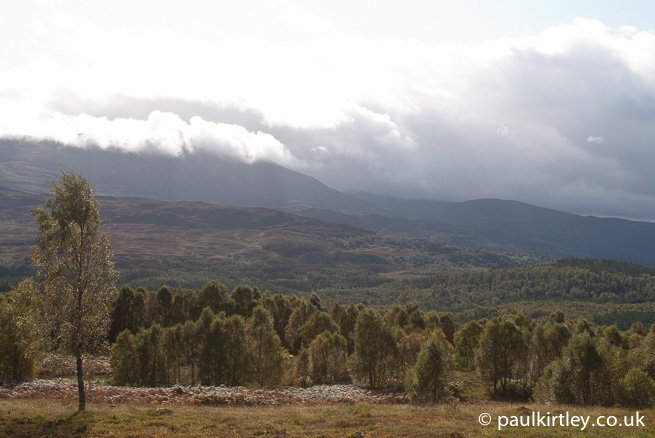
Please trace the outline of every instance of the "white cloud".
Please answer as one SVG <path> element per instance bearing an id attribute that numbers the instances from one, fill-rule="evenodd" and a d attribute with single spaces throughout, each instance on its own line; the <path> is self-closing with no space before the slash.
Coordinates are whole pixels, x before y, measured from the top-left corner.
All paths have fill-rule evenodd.
<path id="1" fill-rule="evenodd" d="M 601 136 L 588 136 L 586 140 L 587 143 L 598 143 L 598 144 L 603 142 L 603 137 Z"/>
<path id="2" fill-rule="evenodd" d="M 78 147 L 98 146 L 104 149 L 114 148 L 132 152 L 155 152 L 178 156 L 185 153 L 192 153 L 197 150 L 204 150 L 251 162 L 258 160 L 267 160 L 290 166 L 299 165 L 298 160 L 274 137 L 268 133 L 247 131 L 244 126 L 206 121 L 200 117 L 192 117 L 189 122 L 183 121 L 178 115 L 154 110 L 146 120 L 119 118 L 111 120 L 106 117 L 96 117 L 85 114 L 74 116 L 57 114 L 49 116 L 33 126 L 28 132 L 10 132 L 9 135 L 18 137 L 25 136 L 47 139 Z"/>
<path id="3" fill-rule="evenodd" d="M 139 151 L 155 151 L 175 155 L 203 148 L 249 161 L 265 159 L 306 172 L 339 189 L 357 189 L 422 197 L 459 200 L 488 196 L 509 198 L 575 210 L 585 198 L 585 212 L 598 213 L 628 208 L 619 198 L 636 200 L 631 208 L 655 211 L 655 178 L 650 170 L 655 154 L 648 140 L 655 137 L 655 35 L 632 27 L 611 28 L 598 21 L 581 19 L 527 37 L 495 39 L 473 44 L 447 43 L 403 37 L 400 23 L 387 38 L 356 31 L 357 21 L 330 19 L 294 1 L 246 3 L 189 3 L 188 8 L 167 2 L 109 3 L 102 8 L 81 3 L 75 5 L 38 3 L 24 5 L 0 30 L 0 39 L 22 43 L 0 45 L 1 67 L 0 134 L 51 138 L 79 146 L 90 144 Z M 181 102 L 225 109 L 222 113 L 192 114 L 193 106 Z M 149 110 L 136 115 L 128 102 L 140 102 Z M 179 102 L 163 109 L 155 106 L 162 101 Z M 112 96 L 127 96 L 123 109 Z"/>

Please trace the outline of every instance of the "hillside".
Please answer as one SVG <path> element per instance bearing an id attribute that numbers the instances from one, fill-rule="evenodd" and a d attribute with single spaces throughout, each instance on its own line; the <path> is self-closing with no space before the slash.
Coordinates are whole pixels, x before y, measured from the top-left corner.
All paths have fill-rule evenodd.
<path id="1" fill-rule="evenodd" d="M 534 265 L 527 265 L 482 271 L 473 271 L 412 278 L 399 279 L 374 287 L 340 291 L 336 290 L 327 291 L 323 294 L 339 301 L 375 300 L 375 304 L 386 305 L 397 303 L 417 303 L 421 308 L 451 312 L 461 321 L 492 317 L 499 314 L 521 312 L 531 318 L 546 318 L 553 312 L 562 310 L 567 319 L 585 318 L 599 324 L 616 324 L 622 329 L 628 329 L 633 322 L 640 321 L 646 326 L 655 323 L 655 269 L 631 263 L 592 259 L 563 259 L 558 261 Z"/>
<path id="2" fill-rule="evenodd" d="M 50 143 L 33 143 L 15 140 L 0 140 L 0 186 L 33 194 L 47 192 L 46 179 L 56 179 L 60 170 L 72 169 L 80 172 L 90 180 L 97 194 L 124 197 L 140 197 L 168 201 L 196 201 L 243 207 L 265 207 L 320 220 L 345 224 L 386 236 L 428 239 L 466 248 L 481 249 L 524 257 L 539 261 L 574 257 L 610 259 L 655 266 L 655 224 L 611 218 L 586 217 L 508 200 L 482 199 L 458 203 L 427 200 L 400 199 L 364 193 L 345 194 L 327 187 L 316 179 L 268 162 L 245 163 L 202 153 L 187 153 L 178 157 L 146 153 L 137 154 L 110 150 L 72 148 Z"/>
<path id="3" fill-rule="evenodd" d="M 423 200 L 409 200 L 359 193 L 356 195 L 387 215 L 405 218 L 396 225 L 402 235 L 416 236 L 415 229 L 422 237 L 436 238 L 456 245 L 544 257 L 552 259 L 577 257 L 588 258 L 598 258 L 631 262 L 655 267 L 655 224 L 615 218 L 601 218 L 590 216 L 582 216 L 514 201 L 494 199 L 482 199 L 458 203 Z M 349 221 L 353 225 L 375 230 L 371 220 L 375 216 L 369 213 L 361 213 L 362 219 Z M 322 213 L 314 217 L 323 217 Z"/>
<path id="4" fill-rule="evenodd" d="M 80 149 L 47 142 L 37 143 L 5 139 L 0 141 L 0 186 L 29 193 L 44 193 L 48 191 L 46 180 L 57 179 L 61 170 L 71 170 L 82 173 L 91 183 L 97 195 L 128 197 L 143 197 L 168 201 L 198 201 L 226 205 L 293 209 L 299 206 L 320 206 L 329 208 L 359 210 L 368 208 L 364 202 L 327 187 L 316 179 L 269 162 L 258 161 L 250 164 L 205 153 L 198 152 L 177 157 L 153 153 L 132 153 L 94 148 Z"/>
<path id="5" fill-rule="evenodd" d="M 142 198 L 100 197 L 101 213 L 106 219 L 106 229 L 110 233 L 118 267 L 123 273 L 122 281 L 135 285 L 150 285 L 157 288 L 163 283 L 192 287 L 216 278 L 229 284 L 248 283 L 279 290 L 308 291 L 341 285 L 356 286 L 372 286 L 387 282 L 389 278 L 447 272 L 473 268 L 491 268 L 515 265 L 518 259 L 486 251 L 466 249 L 428 240 L 389 238 L 347 225 L 322 221 L 264 208 L 230 207 L 198 202 L 168 202 Z M 43 204 L 44 197 L 0 188 L 0 258 L 19 266 L 29 262 L 29 251 L 37 232 L 36 225 L 30 215 L 31 207 Z"/>

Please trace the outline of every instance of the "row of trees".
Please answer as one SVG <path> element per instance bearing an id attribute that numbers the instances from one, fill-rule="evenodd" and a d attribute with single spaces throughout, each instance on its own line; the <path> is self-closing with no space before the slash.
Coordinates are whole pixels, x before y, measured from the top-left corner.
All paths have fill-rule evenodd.
<path id="1" fill-rule="evenodd" d="M 227 318 L 218 317 L 207 307 L 198 320 L 163 328 L 156 323 L 134 335 L 127 329 L 120 333 L 112 348 L 111 360 L 114 381 L 119 384 L 136 384 L 145 386 L 168 385 L 186 383 L 194 385 L 198 379 L 204 385 L 239 385 L 255 383 L 261 386 L 278 384 L 282 378 L 289 355 L 281 345 L 280 340 L 273 328 L 270 316 L 261 306 L 253 310 L 251 317 L 247 319 L 240 315 L 233 315 Z"/>
<path id="2" fill-rule="evenodd" d="M 284 348 L 282 340 L 275 329 L 275 318 L 269 308 L 284 299 L 266 292 L 262 297 L 253 300 L 250 316 L 235 314 L 227 316 L 222 311 L 217 315 L 208 307 L 204 309 L 199 318 L 163 328 L 157 323 L 134 334 L 128 329 L 121 332 L 112 347 L 111 361 L 115 383 L 150 386 L 178 384 L 235 385 L 255 384 L 261 386 L 292 384 L 306 385 L 357 381 L 374 388 L 402 384 L 409 378 L 416 391 L 424 386 L 426 372 L 412 373 L 424 343 L 438 349 L 442 361 L 438 378 L 444 388 L 446 380 L 446 364 L 450 363 L 453 349 L 440 327 L 441 320 L 452 323 L 446 314 L 440 318 L 431 314 L 431 323 L 426 327 L 423 313 L 414 308 L 393 307 L 389 312 L 374 311 L 361 305 L 342 306 L 335 304 L 327 311 L 315 295 L 309 300 L 302 298 L 293 299 L 293 309 L 283 332 L 290 349 Z M 421 366 L 426 370 L 435 353 L 431 350 Z M 290 355 L 288 351 L 296 347 L 298 355 Z M 406 318 L 407 310 L 419 317 Z M 443 396 L 443 388 L 437 394 Z"/>
<path id="3" fill-rule="evenodd" d="M 605 405 L 638 403 L 649 404 L 652 396 L 635 395 L 635 387 L 650 394 L 655 373 L 655 331 L 647 332 L 639 322 L 628 331 L 622 333 L 613 326 L 594 326 L 584 321 L 565 323 L 563 312 L 553 313 L 548 321 L 538 323 L 520 314 L 455 324 L 448 315 L 422 311 L 413 305 L 374 310 L 361 305 L 324 305 L 316 294 L 309 299 L 260 292 L 255 288 L 240 285 L 230 293 L 218 282 L 210 282 L 198 291 L 173 290 L 171 294 L 204 303 L 211 302 L 197 318 L 164 326 L 158 321 L 167 321 L 164 312 L 146 327 L 138 312 L 129 307 L 116 311 L 126 302 L 139 302 L 141 297 L 157 303 L 167 287 L 155 292 L 123 288 L 115 302 L 113 327 L 120 321 L 126 326 L 118 335 L 110 350 L 115 383 L 146 386 L 183 384 L 276 386 L 290 384 L 305 385 L 354 381 L 374 388 L 403 384 L 416 400 L 432 400 L 447 394 L 448 374 L 451 370 L 474 371 L 489 383 L 490 391 L 498 398 L 533 397 L 552 402 Z M 0 368 L 3 378 L 17 380 L 31 377 L 41 350 L 30 313 L 26 312 L 38 291 L 33 283 L 27 281 L 0 303 L 1 348 L 3 353 Z"/>
<path id="4" fill-rule="evenodd" d="M 198 320 L 163 328 L 157 324 L 135 335 L 125 332 L 120 335 L 112 357 L 116 356 L 123 341 L 136 353 L 139 345 L 152 338 L 150 331 L 188 333 L 196 335 L 160 336 L 160 364 L 146 372 L 135 373 L 123 382 L 149 385 L 196 382 L 195 369 L 202 384 L 254 384 L 265 385 L 327 383 L 353 381 L 373 387 L 404 384 L 410 393 L 418 394 L 420 389 L 426 391 L 415 399 L 431 399 L 446 393 L 448 370 L 474 371 L 487 381 L 494 396 L 501 398 L 526 398 L 532 395 L 544 400 L 566 403 L 610 405 L 616 403 L 629 404 L 624 379 L 638 372 L 649 379 L 655 378 L 655 360 L 648 359 L 655 351 L 655 332 L 648 333 L 640 323 L 635 323 L 629 332 L 621 332 L 613 326 L 594 326 L 584 321 L 565 323 L 563 312 L 554 312 L 548 321 L 537 323 L 522 314 L 472 321 L 456 326 L 448 315 L 422 311 L 412 305 L 373 310 L 361 305 L 338 305 L 324 306 L 315 294 L 309 300 L 266 292 L 261 295 L 253 291 L 251 303 L 241 306 L 243 314 L 226 315 L 223 309 L 216 314 L 207 307 Z M 168 346 L 171 339 L 185 339 L 183 348 L 196 346 L 182 355 Z M 259 327 L 259 340 L 265 334 L 272 349 L 263 354 L 252 327 Z M 236 381 L 229 370 L 232 363 L 246 363 Z M 240 349 L 231 349 L 230 341 L 238 338 Z M 265 362 L 273 371 L 264 374 L 260 371 Z M 213 282 L 204 288 L 225 289 Z M 138 358 L 138 354 L 128 353 L 123 357 Z M 187 370 L 180 374 L 179 363 Z M 244 291 L 244 285 L 231 292 Z"/>

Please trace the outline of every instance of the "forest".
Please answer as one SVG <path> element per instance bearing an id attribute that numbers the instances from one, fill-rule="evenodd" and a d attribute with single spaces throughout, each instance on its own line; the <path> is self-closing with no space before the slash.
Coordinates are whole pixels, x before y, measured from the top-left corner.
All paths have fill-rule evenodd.
<path id="1" fill-rule="evenodd" d="M 447 313 L 425 312 L 415 305 L 397 305 L 373 308 L 358 304 L 341 305 L 331 300 L 322 301 L 315 293 L 309 298 L 277 294 L 241 285 L 230 291 L 223 285 L 213 280 L 197 291 L 163 286 L 156 291 L 124 286 L 119 292 L 111 312 L 111 325 L 104 351 L 110 356 L 113 384 L 136 386 L 212 385 L 270 387 L 342 383 L 354 383 L 373 388 L 404 387 L 414 402 L 433 402 L 449 396 L 458 396 L 458 385 L 447 376 L 454 371 L 474 372 L 486 382 L 491 397 L 500 400 L 538 400 L 558 403 L 610 406 L 644 407 L 653 405 L 655 391 L 655 325 L 648 330 L 639 321 L 623 332 L 614 326 L 595 325 L 584 320 L 566 320 L 563 311 L 554 312 L 547 319 L 536 321 L 520 313 L 458 323 Z M 5 381 L 28 380 L 36 376 L 40 361 L 48 352 L 48 341 L 30 332 L 39 322 L 30 320 L 24 307 L 25 299 L 19 288 L 4 297 L 0 305 L 0 378 Z"/>

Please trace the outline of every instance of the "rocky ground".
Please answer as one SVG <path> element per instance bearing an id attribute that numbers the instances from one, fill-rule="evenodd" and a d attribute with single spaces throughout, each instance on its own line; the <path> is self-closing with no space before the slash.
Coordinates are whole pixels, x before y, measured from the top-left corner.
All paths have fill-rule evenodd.
<path id="1" fill-rule="evenodd" d="M 91 402 L 119 403 L 130 402 L 145 403 L 153 405 L 182 404 L 271 406 L 302 404 L 306 405 L 332 403 L 357 404 L 402 404 L 409 403 L 409 399 L 404 392 L 367 390 L 353 385 L 319 385 L 307 388 L 253 389 L 242 387 L 177 386 L 162 388 L 134 388 L 111 386 L 102 381 L 89 381 L 87 385 L 87 400 Z M 40 379 L 28 382 L 0 386 L 0 399 L 32 398 L 63 399 L 77 399 L 77 383 L 71 378 L 57 378 L 48 380 Z"/>

